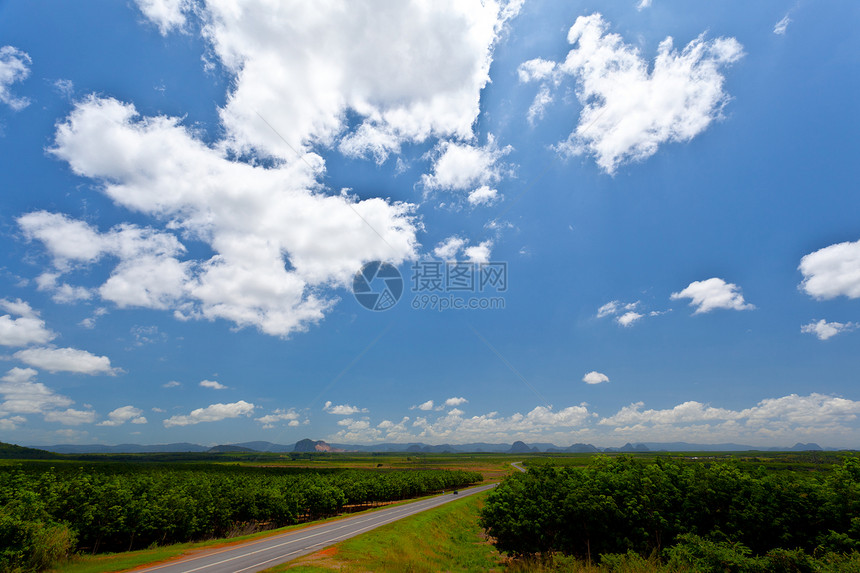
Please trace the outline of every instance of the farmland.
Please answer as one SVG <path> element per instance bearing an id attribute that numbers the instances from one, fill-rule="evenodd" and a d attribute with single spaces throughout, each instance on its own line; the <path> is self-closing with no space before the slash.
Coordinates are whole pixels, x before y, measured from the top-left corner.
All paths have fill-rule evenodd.
<path id="1" fill-rule="evenodd" d="M 637 563 L 641 571 L 700 570 L 702 560 L 715 559 L 742 565 L 732 570 L 752 571 L 770 559 L 815 563 L 820 570 L 847 571 L 857 562 L 857 517 L 860 513 L 860 462 L 851 454 L 832 452 L 651 453 L 631 455 L 553 454 L 483 454 L 255 453 L 56 455 L 43 459 L 0 460 L 0 531 L 2 570 L 36 571 L 73 559 L 93 564 L 88 571 L 111 570 L 112 554 L 143 551 L 135 563 L 184 550 L 184 543 L 228 538 L 304 523 L 481 482 L 502 481 L 498 489 L 456 509 L 438 510 L 374 534 L 388 544 L 435 542 L 450 562 L 432 565 L 456 571 L 460 560 L 485 559 L 509 570 L 566 570 L 591 564 L 607 571 Z M 365 567 L 375 559 L 372 544 L 361 537 L 340 553 L 338 568 L 349 555 Z M 422 528 L 431 527 L 438 512 L 445 525 L 430 537 L 421 536 Z M 524 475 L 509 465 L 516 460 L 529 470 Z M 392 567 L 410 560 L 404 553 Z M 453 547 L 468 538 L 469 547 Z"/>

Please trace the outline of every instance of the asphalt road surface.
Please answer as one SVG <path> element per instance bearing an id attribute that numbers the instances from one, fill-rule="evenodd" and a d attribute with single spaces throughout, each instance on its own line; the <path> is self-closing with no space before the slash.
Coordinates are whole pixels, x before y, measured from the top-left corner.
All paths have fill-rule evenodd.
<path id="1" fill-rule="evenodd" d="M 523 462 L 514 462 L 510 464 L 510 465 L 514 467 L 520 471 L 521 472 L 526 473 L 527 471 L 525 468 L 520 465 Z"/>
<path id="2" fill-rule="evenodd" d="M 249 542 L 210 550 L 205 550 L 177 560 L 135 569 L 135 573 L 149 572 L 168 573 L 240 573 L 260 571 L 317 551 L 325 547 L 381 526 L 464 497 L 491 489 L 495 484 L 460 490 L 458 495 L 446 494 L 347 518 Z"/>

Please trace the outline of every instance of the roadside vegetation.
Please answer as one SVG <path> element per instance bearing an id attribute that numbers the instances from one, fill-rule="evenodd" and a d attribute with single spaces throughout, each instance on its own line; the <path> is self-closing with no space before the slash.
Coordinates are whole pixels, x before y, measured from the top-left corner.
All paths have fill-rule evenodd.
<path id="1" fill-rule="evenodd" d="M 498 549 L 515 559 L 524 570 L 568 571 L 598 563 L 606 571 L 725 571 L 729 572 L 812 571 L 860 571 L 860 460 L 850 456 L 828 471 L 770 471 L 761 465 L 753 467 L 736 462 L 692 463 L 673 460 L 595 456 L 586 467 L 530 464 L 528 473 L 512 475 L 488 495 L 480 520 Z"/>
<path id="2" fill-rule="evenodd" d="M 72 464 L 23 463 L 0 465 L 0 571 L 40 571 L 74 554 L 125 551 L 194 540 L 233 536 L 262 529 L 269 529 L 334 515 L 348 509 L 358 509 L 462 487 L 482 481 L 481 474 L 459 470 L 378 470 L 314 469 L 203 464 L 104 463 L 79 466 Z"/>

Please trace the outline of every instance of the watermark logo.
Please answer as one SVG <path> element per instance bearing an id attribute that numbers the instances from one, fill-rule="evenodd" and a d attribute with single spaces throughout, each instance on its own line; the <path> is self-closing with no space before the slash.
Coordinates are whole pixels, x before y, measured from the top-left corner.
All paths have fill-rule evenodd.
<path id="1" fill-rule="evenodd" d="M 373 261 L 365 264 L 355 275 L 353 281 L 353 293 L 359 304 L 372 311 L 385 311 L 395 306 L 402 296 L 404 288 L 404 281 L 398 269 L 389 263 Z"/>
<path id="2" fill-rule="evenodd" d="M 413 295 L 411 307 L 417 310 L 496 310 L 505 308 L 505 299 L 501 295 L 508 290 L 508 270 L 506 262 L 468 262 L 424 260 L 413 263 L 411 269 L 411 291 Z M 373 311 L 385 311 L 396 305 L 404 292 L 404 280 L 397 268 L 388 263 L 374 261 L 364 265 L 353 279 L 353 292 L 356 299 L 362 306 Z"/>

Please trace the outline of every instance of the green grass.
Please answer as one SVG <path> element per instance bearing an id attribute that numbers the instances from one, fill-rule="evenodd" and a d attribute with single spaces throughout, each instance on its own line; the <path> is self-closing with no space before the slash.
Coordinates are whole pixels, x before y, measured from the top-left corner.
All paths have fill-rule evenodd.
<path id="1" fill-rule="evenodd" d="M 325 552 L 328 556 L 313 555 L 267 570 L 272 572 L 285 571 L 300 573 L 340 571 L 349 572 L 367 571 L 401 573 L 433 573 L 441 571 L 470 572 L 503 571 L 499 554 L 487 541 L 476 522 L 486 494 L 477 494 L 392 523 L 338 544 Z"/>

